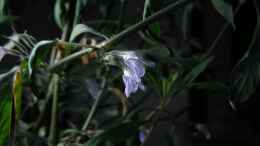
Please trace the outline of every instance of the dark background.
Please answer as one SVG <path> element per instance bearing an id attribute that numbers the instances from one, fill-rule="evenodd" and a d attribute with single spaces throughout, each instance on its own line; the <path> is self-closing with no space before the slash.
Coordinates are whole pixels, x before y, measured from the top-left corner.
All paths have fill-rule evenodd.
<path id="1" fill-rule="evenodd" d="M 225 146 L 238 145 L 253 146 L 260 145 L 260 124 L 258 111 L 260 107 L 260 102 L 258 90 L 248 101 L 238 105 L 237 110 L 232 109 L 228 102 L 228 97 L 216 94 L 210 96 L 206 96 L 200 91 L 195 89 L 187 93 L 183 94 L 183 97 L 178 97 L 174 103 L 168 107 L 173 113 L 186 106 L 190 107 L 181 118 L 181 122 L 186 123 L 191 122 L 203 124 L 211 135 L 211 139 L 206 140 L 204 134 L 198 131 L 195 126 L 177 125 L 176 127 L 175 140 L 181 146 Z M 235 17 L 236 31 L 229 27 L 212 53 L 216 58 L 214 62 L 209 68 L 207 72 L 212 80 L 216 80 L 225 82 L 229 77 L 232 68 L 246 50 L 251 38 L 254 28 L 256 20 L 255 11 L 252 7 L 253 3 L 248 0 Z M 36 37 L 38 40 L 58 38 L 62 34 L 53 19 L 53 0 L 11 0 L 11 4 L 12 14 L 19 17 L 13 26 L 17 32 L 22 32 L 26 30 L 30 34 Z M 213 8 L 209 0 L 201 0 L 203 9 L 195 9 L 192 15 L 192 24 L 191 33 L 202 43 L 202 50 L 192 50 L 193 53 L 207 50 L 210 44 L 215 38 L 225 21 Z M 173 41 L 178 39 L 177 35 L 178 31 L 175 23 L 173 14 L 170 14 L 161 19 L 163 29 L 162 36 L 171 47 L 178 47 L 186 44 L 185 42 Z M 137 22 L 142 13 L 143 2 L 139 0 L 128 0 L 126 4 L 126 12 L 125 21 L 129 23 Z M 162 145 L 160 139 L 163 138 L 162 132 L 165 127 L 166 130 L 169 123 L 163 123 L 158 126 L 150 139 L 146 144 L 155 146 Z M 86 10 L 86 20 L 95 18 L 99 15 L 96 11 L 95 7 Z M 124 42 L 134 47 L 138 46 L 139 41 L 137 36 L 133 35 Z M 0 68 L 16 63 L 15 59 L 7 56 L 0 65 Z M 12 31 L 10 27 L 5 25 L 0 27 L 1 33 L 9 34 Z M 114 12 L 111 12 L 112 16 L 117 14 L 116 8 L 118 7 L 117 1 L 111 0 L 111 7 L 115 7 Z M 154 103 L 157 99 L 151 99 L 145 104 L 149 105 Z M 202 75 L 198 80 L 204 80 L 206 75 Z"/>

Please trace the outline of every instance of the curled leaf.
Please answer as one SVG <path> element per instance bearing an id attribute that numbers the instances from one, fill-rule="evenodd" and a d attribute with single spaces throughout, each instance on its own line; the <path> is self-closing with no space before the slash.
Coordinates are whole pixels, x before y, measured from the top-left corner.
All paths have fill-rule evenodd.
<path id="1" fill-rule="evenodd" d="M 28 64 L 29 75 L 33 74 L 32 73 L 33 68 L 37 54 L 40 50 L 38 49 L 44 49 L 44 47 L 51 47 L 48 45 L 54 45 L 55 41 L 49 40 L 43 40 L 45 41 L 40 41 L 40 42 L 36 44 L 32 50 L 32 51 L 29 57 Z"/>
<path id="2" fill-rule="evenodd" d="M 89 33 L 103 38 L 106 39 L 108 39 L 108 37 L 107 37 L 103 34 L 86 25 L 82 24 L 79 24 L 75 26 L 72 31 L 69 41 L 71 42 L 75 40 L 78 36 L 85 33 Z"/>

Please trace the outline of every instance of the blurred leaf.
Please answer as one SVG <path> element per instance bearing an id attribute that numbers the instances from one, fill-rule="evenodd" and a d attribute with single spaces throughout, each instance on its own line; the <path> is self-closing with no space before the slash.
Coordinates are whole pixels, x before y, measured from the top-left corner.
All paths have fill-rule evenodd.
<path id="1" fill-rule="evenodd" d="M 243 102 L 249 99 L 250 97 L 255 91 L 259 84 L 260 78 L 260 51 L 259 47 L 260 47 L 257 39 L 260 37 L 260 19 L 258 15 L 257 19 L 257 23 L 255 27 L 254 33 L 252 37 L 252 39 L 249 45 L 248 49 L 244 55 L 235 66 L 231 74 L 231 93 L 232 95 L 231 100 L 235 102 Z"/>
<path id="2" fill-rule="evenodd" d="M 0 93 L 1 91 L 0 98 L 0 134 L 0 144 L 1 146 L 5 145 L 11 133 L 11 117 L 12 105 L 10 88 L 9 88 L 8 84 L 1 84 L 1 88 Z"/>
<path id="3" fill-rule="evenodd" d="M 189 86 L 204 70 L 205 72 L 205 70 L 209 64 L 214 58 L 215 57 L 210 57 L 204 60 L 193 68 L 192 69 L 185 77 L 183 81 L 184 81 L 185 86 Z"/>
<path id="4" fill-rule="evenodd" d="M 169 96 L 173 87 L 173 86 L 179 75 L 178 72 L 173 72 L 175 73 L 170 74 L 170 76 L 167 81 L 166 93 L 164 94 L 167 96 Z"/>
<path id="5" fill-rule="evenodd" d="M 83 145 L 85 146 L 102 146 L 108 141 L 113 143 L 124 142 L 129 138 L 138 134 L 138 124 L 133 122 L 126 122 L 128 123 L 123 123 L 107 130 L 104 132 L 98 135 L 93 138 L 91 138 L 88 142 Z"/>
<path id="6" fill-rule="evenodd" d="M 80 15 L 81 12 L 83 8 L 87 5 L 88 1 L 89 0 L 77 0 L 76 5 L 74 19 L 73 26 L 74 26 L 79 23 Z"/>
<path id="7" fill-rule="evenodd" d="M 90 27 L 83 24 L 79 24 L 77 25 L 73 28 L 71 35 L 70 34 L 70 38 L 69 41 L 71 42 L 75 40 L 78 36 L 85 33 L 89 33 L 94 35 L 99 36 L 105 39 L 108 39 L 108 37 L 107 37 L 101 33 L 97 31 Z"/>
<path id="8" fill-rule="evenodd" d="M 152 23 L 149 27 L 150 29 L 153 33 L 158 35 L 159 36 L 161 31 L 160 24 L 159 22 L 154 22 L 156 23 Z"/>
<path id="9" fill-rule="evenodd" d="M 220 15 L 222 15 L 233 27 L 235 29 L 234 19 L 232 5 L 228 3 L 224 0 L 211 0 L 211 1 L 213 5 Z"/>
<path id="10" fill-rule="evenodd" d="M 2 16 L 6 15 L 6 14 L 7 0 L 0 0 L 0 16 Z"/>
<path id="11" fill-rule="evenodd" d="M 192 11 L 194 6 L 193 3 L 191 3 L 187 5 L 184 10 L 182 18 L 182 25 L 181 25 L 183 37 L 186 41 L 188 39 L 188 35 L 190 31 L 190 27 L 191 23 L 190 24 Z"/>
<path id="12" fill-rule="evenodd" d="M 54 19 L 56 23 L 60 28 L 61 29 L 63 29 L 65 24 L 65 19 L 67 18 L 65 18 L 68 12 L 69 6 L 68 0 L 57 0 L 55 1 L 54 10 Z"/>
<path id="13" fill-rule="evenodd" d="M 49 50 L 47 51 L 51 50 L 49 48 L 53 46 L 56 42 L 51 40 L 43 40 L 45 41 L 41 41 L 36 44 L 32 50 L 32 51 L 29 57 L 28 64 L 29 75 L 31 75 L 33 70 L 33 68 L 35 64 L 36 58 L 37 60 L 37 56 L 40 52 L 38 51 L 45 51 Z M 46 50 L 43 50 L 44 49 Z"/>
<path id="14" fill-rule="evenodd" d="M 150 8 L 150 3 L 151 5 L 150 0 L 145 0 L 144 4 L 143 15 L 143 19 L 144 19 L 148 16 L 148 12 Z"/>
<path id="15" fill-rule="evenodd" d="M 12 16 L 7 13 L 8 12 L 7 5 L 8 4 L 8 0 L 0 0 L 0 24 L 5 23 L 9 23 L 15 20 L 17 18 L 13 16 Z"/>

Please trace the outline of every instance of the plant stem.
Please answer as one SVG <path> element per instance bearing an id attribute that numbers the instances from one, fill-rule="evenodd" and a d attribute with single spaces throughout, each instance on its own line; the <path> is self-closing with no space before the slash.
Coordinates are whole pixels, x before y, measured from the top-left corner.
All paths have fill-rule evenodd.
<path id="1" fill-rule="evenodd" d="M 143 20 L 127 28 L 121 32 L 117 34 L 111 38 L 96 45 L 95 48 L 105 48 L 110 46 L 123 39 L 129 35 L 142 29 L 148 25 L 152 23 L 171 11 L 172 10 L 177 9 L 182 7 L 186 4 L 190 2 L 190 0 L 178 0 L 178 1 L 166 7 L 150 16 Z M 60 66 L 86 54 L 90 52 L 89 51 L 83 50 L 73 54 L 62 59 L 61 62 L 58 62 L 50 67 L 48 67 L 52 70 Z"/>
<path id="2" fill-rule="evenodd" d="M 89 124 L 98 106 L 98 104 L 101 98 L 101 96 L 98 96 L 95 101 L 88 115 L 88 117 L 87 117 L 81 130 L 83 131 L 87 130 Z"/>
<path id="3" fill-rule="evenodd" d="M 106 80 L 104 77 L 102 84 L 101 83 L 101 88 L 99 92 L 98 90 L 98 92 L 95 98 L 96 98 L 95 102 L 94 102 L 93 106 L 92 106 L 90 111 L 81 129 L 83 132 L 87 130 L 89 124 L 92 118 L 95 113 L 96 110 L 98 106 L 98 104 L 101 98 L 102 94 L 104 90 L 104 88 L 106 84 Z M 76 140 L 76 142 L 79 142 L 81 138 L 82 137 L 77 137 Z"/>
<path id="4" fill-rule="evenodd" d="M 1 74 L 0 75 L 0 83 L 11 76 L 15 74 L 14 73 L 18 70 L 19 70 L 20 67 L 18 66 L 13 67 L 12 69 L 5 73 Z"/>
<path id="5" fill-rule="evenodd" d="M 53 96 L 52 105 L 51 120 L 49 136 L 49 146 L 54 146 L 56 145 L 56 141 L 55 138 L 56 140 L 57 125 L 56 127 L 57 123 L 57 117 L 58 101 L 58 86 L 59 78 L 58 74 L 53 74 L 53 78 L 52 78 L 54 86 L 53 84 Z"/>
<path id="6" fill-rule="evenodd" d="M 185 5 L 189 2 L 191 1 L 189 0 L 178 0 L 178 1 L 166 7 L 150 16 L 143 20 L 131 26 L 114 36 L 110 39 L 99 44 L 98 47 L 106 47 L 111 45 L 121 40 L 131 34 L 139 30 L 143 29 L 143 28 L 157 20 L 174 9 L 180 8 Z"/>
<path id="7" fill-rule="evenodd" d="M 50 125 L 49 140 L 49 146 L 54 146 L 56 145 L 57 127 L 57 123 L 58 105 L 58 97 L 59 79 L 59 75 L 55 73 L 51 75 L 53 76 L 52 77 L 51 82 L 53 82 L 53 87 L 52 91 L 53 97 L 52 104 L 51 121 Z M 53 56 L 55 57 L 51 59 L 51 65 L 57 63 L 60 59 L 62 57 L 62 53 L 61 50 L 57 49 L 58 50 L 54 49 L 52 52 L 51 58 Z M 61 40 L 64 41 L 66 40 L 68 34 L 69 28 L 69 23 L 65 24 L 64 29 L 62 33 Z"/>
<path id="8" fill-rule="evenodd" d="M 101 88 L 99 92 L 98 90 L 98 92 L 95 98 L 96 98 L 96 99 L 87 118 L 85 121 L 83 126 L 81 130 L 83 131 L 87 130 L 89 124 L 97 108 L 99 102 L 101 98 L 101 96 L 104 90 L 106 83 L 106 79 L 104 78 L 101 84 Z"/>
<path id="9" fill-rule="evenodd" d="M 61 66 L 67 63 L 67 62 L 71 62 L 70 61 L 75 59 L 79 57 L 79 55 L 80 57 L 82 53 L 86 54 L 91 52 L 92 51 L 94 50 L 92 48 L 88 48 L 86 49 L 82 49 L 84 50 L 75 53 L 71 55 L 60 60 L 56 63 L 53 63 L 55 64 L 49 66 L 48 69 L 48 70 L 52 71 Z"/>

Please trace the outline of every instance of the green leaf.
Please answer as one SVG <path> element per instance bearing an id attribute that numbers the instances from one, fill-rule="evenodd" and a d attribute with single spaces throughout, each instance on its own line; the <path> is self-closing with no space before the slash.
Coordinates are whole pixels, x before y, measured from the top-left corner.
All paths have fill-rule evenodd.
<path id="1" fill-rule="evenodd" d="M 5 23 L 9 23 L 15 20 L 17 18 L 13 16 L 11 16 L 8 14 L 7 3 L 8 5 L 8 0 L 0 0 L 0 24 Z"/>
<path id="2" fill-rule="evenodd" d="M 78 36 L 85 33 L 89 33 L 97 36 L 103 37 L 104 39 L 108 39 L 108 37 L 107 37 L 103 34 L 97 31 L 90 27 L 83 24 L 79 24 L 77 25 L 73 28 L 71 35 L 70 34 L 70 38 L 69 41 L 71 42 L 75 40 Z"/>
<path id="3" fill-rule="evenodd" d="M 7 0 L 0 0 L 0 16 L 2 16 L 6 15 L 6 14 Z"/>
<path id="4" fill-rule="evenodd" d="M 220 15 L 222 15 L 233 27 L 235 29 L 234 19 L 232 5 L 226 2 L 224 1 L 226 0 L 211 0 L 211 1 L 213 5 Z"/>
<path id="5" fill-rule="evenodd" d="M 88 1 L 89 0 L 77 0 L 76 5 L 74 19 L 73 26 L 74 26 L 79 23 L 80 15 L 81 12 L 83 8 L 87 5 Z"/>
<path id="6" fill-rule="evenodd" d="M 255 25 L 255 30 L 253 35 L 249 46 L 248 49 L 244 55 L 235 66 L 231 74 L 231 93 L 232 95 L 231 100 L 235 102 L 242 102 L 247 101 L 250 97 L 255 91 L 259 84 L 260 80 L 260 54 L 259 43 L 257 43 L 258 39 L 260 35 L 260 20 L 258 15 L 258 20 L 256 26 Z"/>
<path id="7" fill-rule="evenodd" d="M 178 72 L 173 72 L 175 73 L 171 73 L 170 76 L 167 81 L 168 82 L 166 90 L 166 94 L 168 97 L 171 93 L 173 86 L 179 75 Z"/>
<path id="8" fill-rule="evenodd" d="M 48 50 L 49 52 L 49 50 L 56 42 L 57 41 L 47 40 L 43 40 L 45 41 L 41 41 L 36 44 L 32 50 L 32 51 L 29 57 L 28 63 L 29 77 L 32 74 L 33 68 L 35 64 L 37 57 L 37 56 L 41 50 L 42 53 L 42 51 L 46 51 Z M 44 48 L 45 50 L 43 50 Z"/>
<path id="9" fill-rule="evenodd" d="M 145 0 L 143 12 L 143 19 L 144 19 L 148 16 L 148 12 L 150 8 L 151 2 L 150 4 L 150 0 Z"/>
<path id="10" fill-rule="evenodd" d="M 154 22 L 156 23 L 152 23 L 149 27 L 151 31 L 155 34 L 159 36 L 161 32 L 161 30 L 160 23 L 158 22 Z"/>
<path id="11" fill-rule="evenodd" d="M 54 19 L 56 23 L 60 28 L 61 29 L 63 29 L 65 24 L 65 19 L 67 18 L 65 18 L 68 13 L 69 5 L 68 0 L 56 0 L 54 6 Z"/>
<path id="12" fill-rule="evenodd" d="M 214 57 L 210 57 L 204 60 L 193 68 L 185 77 L 183 81 L 184 81 L 185 86 L 189 86 L 202 72 L 206 69 L 209 64 L 210 63 L 211 63 Z"/>
<path id="13" fill-rule="evenodd" d="M 128 123 L 123 123 L 114 127 L 109 129 L 95 137 L 90 139 L 87 143 L 84 144 L 84 146 L 102 146 L 107 142 L 117 143 L 120 142 L 126 142 L 127 139 L 138 134 L 138 124 L 133 122 L 126 122 Z"/>
<path id="14" fill-rule="evenodd" d="M 224 84 L 220 82 L 214 82 L 210 81 L 212 82 L 197 82 L 190 84 L 190 88 L 191 87 L 195 88 L 204 92 L 203 94 L 221 93 L 225 95 L 228 95 L 229 91 L 229 87 Z"/>
<path id="15" fill-rule="evenodd" d="M 11 132 L 11 116 L 12 108 L 11 93 L 9 85 L 5 83 L 6 84 L 1 84 L 1 88 L 0 93 L 1 91 L 0 98 L 0 134 L 0 145 L 2 146 L 6 144 L 9 136 L 10 136 Z"/>

